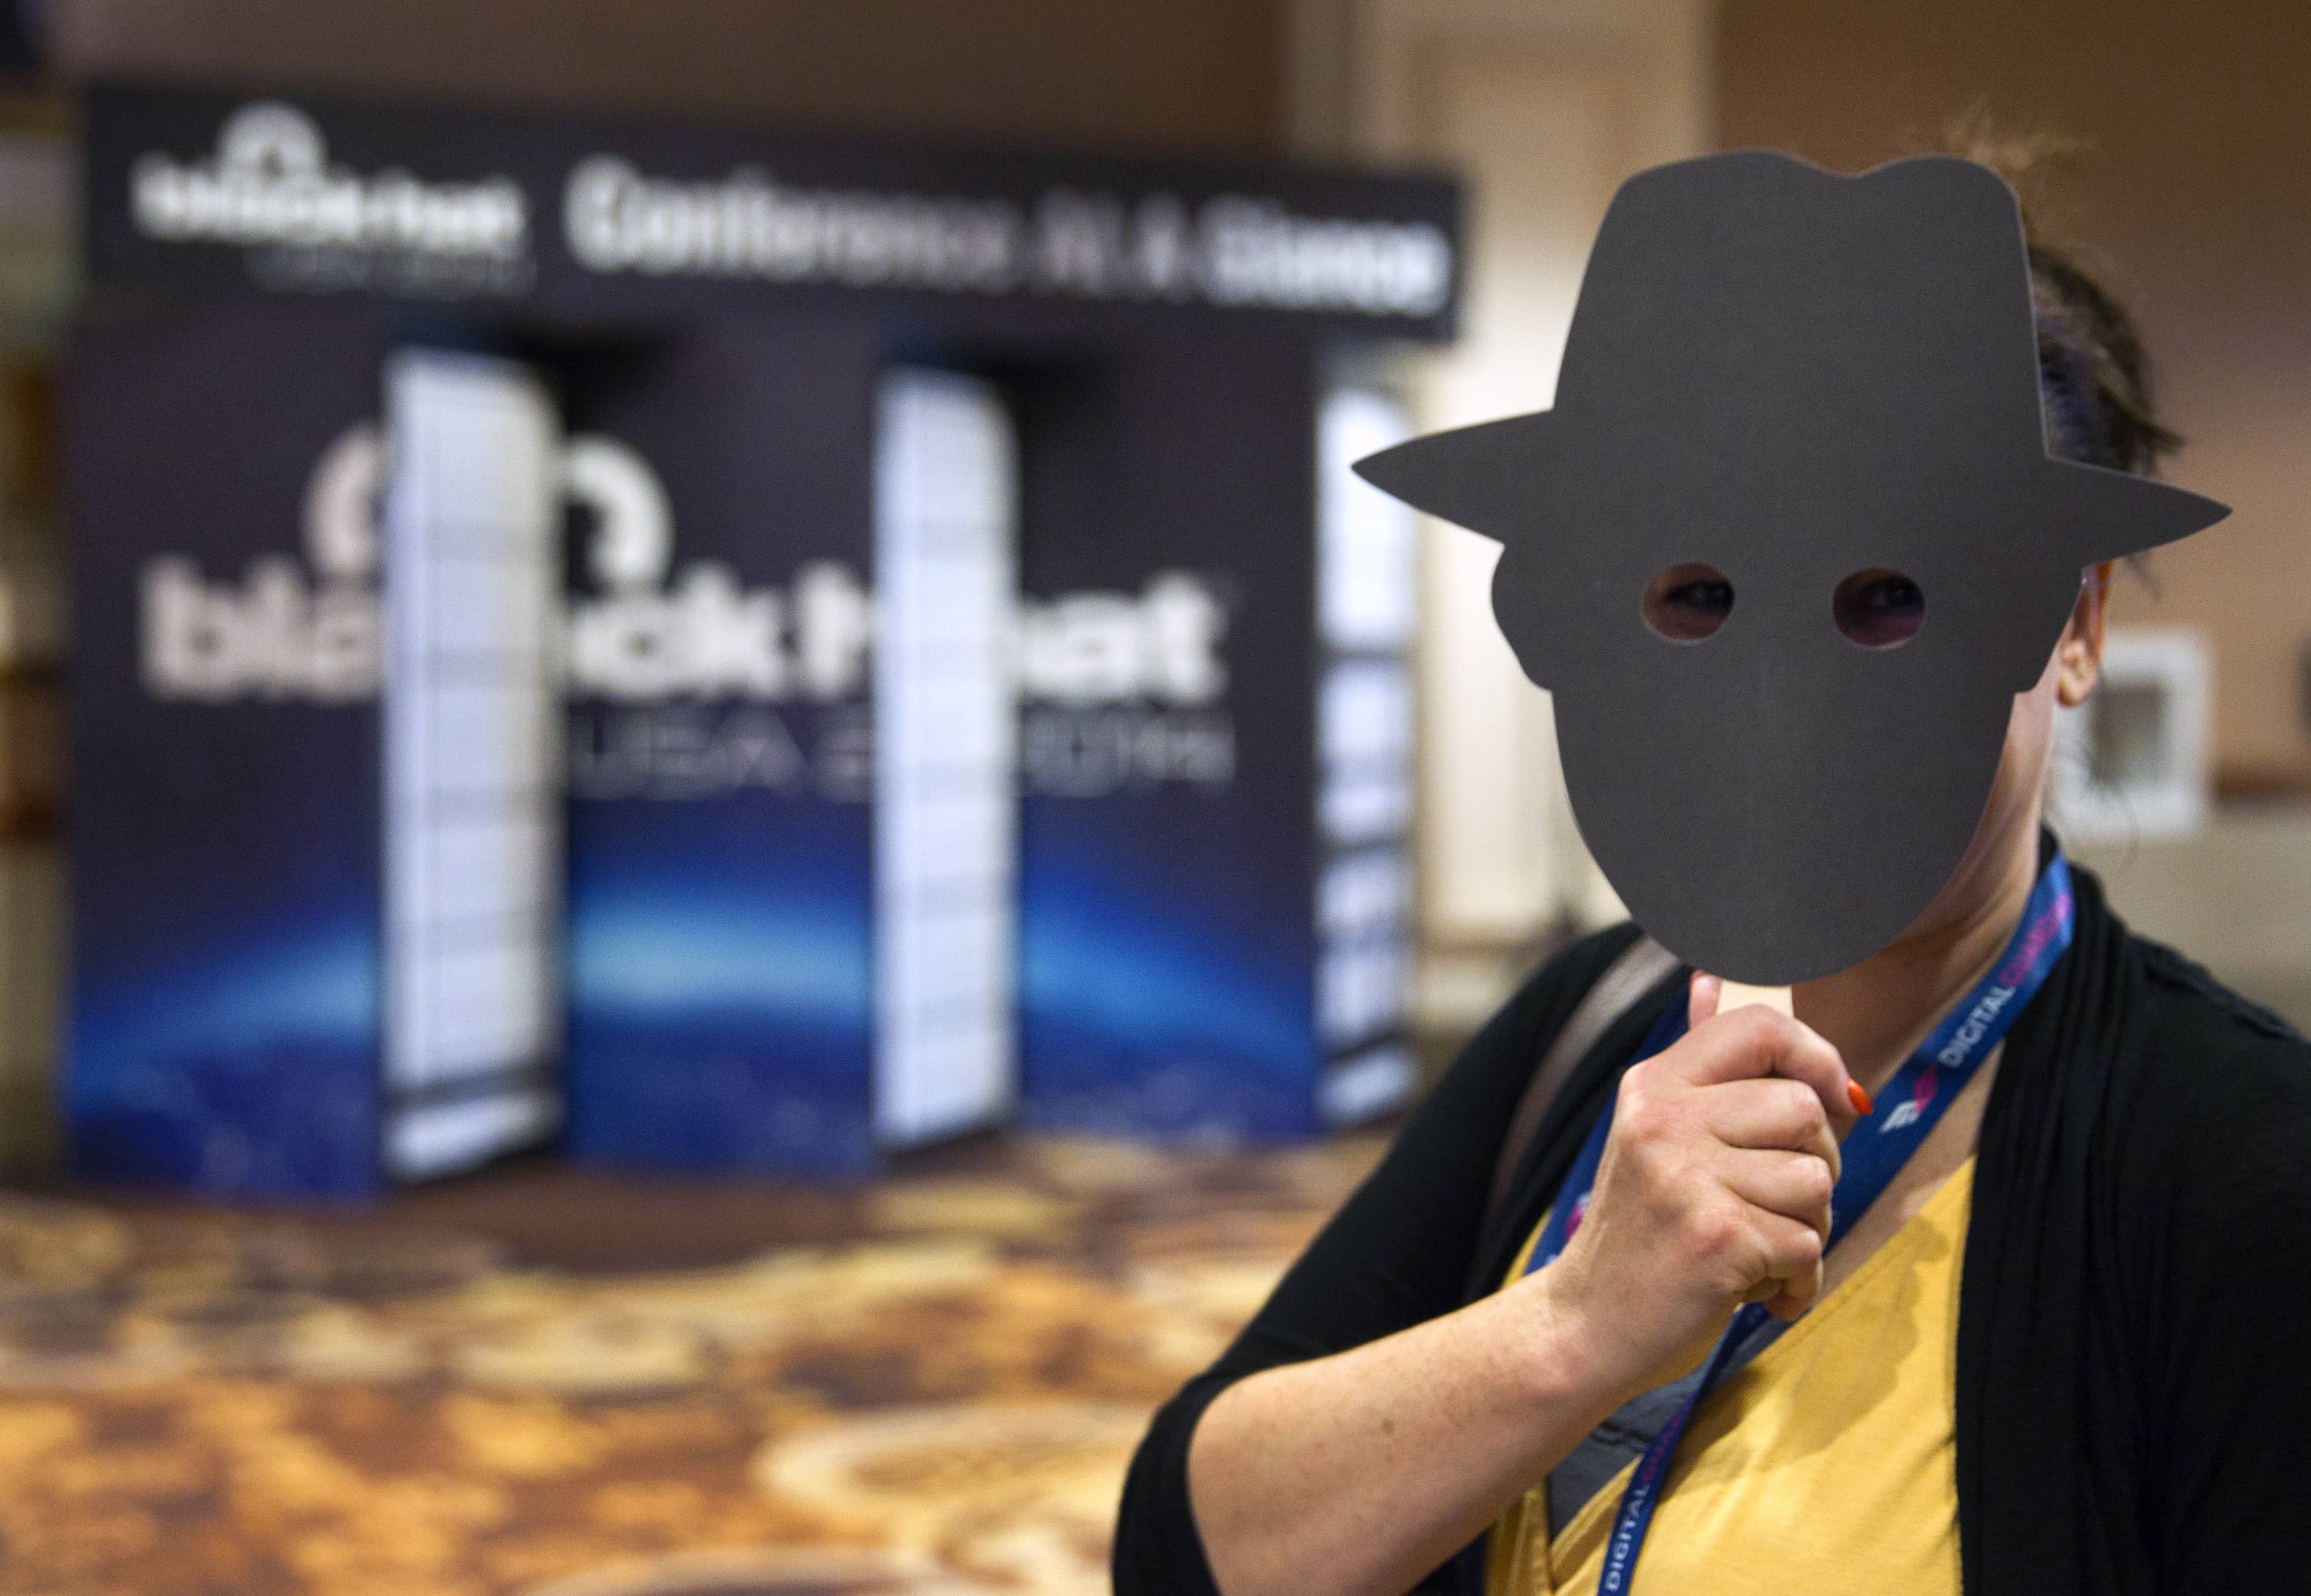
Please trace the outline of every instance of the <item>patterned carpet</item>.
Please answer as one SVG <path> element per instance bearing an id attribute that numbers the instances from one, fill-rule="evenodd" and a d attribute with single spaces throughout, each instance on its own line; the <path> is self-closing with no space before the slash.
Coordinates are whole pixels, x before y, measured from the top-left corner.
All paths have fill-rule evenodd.
<path id="1" fill-rule="evenodd" d="M 1099 1592 L 1120 1474 L 1152 1406 L 1212 1356 L 1379 1150 L 1368 1138 L 1271 1155 L 1163 1155 L 1109 1143 L 1008 1141 L 937 1155 L 905 1176 L 846 1195 L 588 1179 L 541 1164 L 404 1195 L 371 1215 L 270 1217 L 152 1205 L 0 1196 L 0 1592 L 9 1596 L 964 1596 Z"/>

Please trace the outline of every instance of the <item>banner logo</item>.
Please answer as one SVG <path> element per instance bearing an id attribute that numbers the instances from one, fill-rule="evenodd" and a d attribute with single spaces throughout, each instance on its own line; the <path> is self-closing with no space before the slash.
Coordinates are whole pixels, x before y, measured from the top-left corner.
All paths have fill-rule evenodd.
<path id="1" fill-rule="evenodd" d="M 557 653 L 563 688 L 580 709 L 571 779 L 582 795 L 696 796 L 740 785 L 787 786 L 823 765 L 823 784 L 863 792 L 867 720 L 827 731 L 820 755 L 805 754 L 771 706 L 817 706 L 864 713 L 876 622 L 874 595 L 853 566 L 829 559 L 805 563 L 787 586 L 744 584 L 730 565 L 706 559 L 676 564 L 672 510 L 658 472 L 628 443 L 603 434 L 575 434 L 562 445 L 555 487 L 576 515 L 578 584 L 568 598 Z M 1231 616 L 1222 585 L 1211 576 L 1170 568 L 1151 573 L 1138 591 L 1086 590 L 1019 601 L 1007 662 L 1021 704 L 1022 784 L 1031 793 L 1086 798 L 1174 781 L 1210 788 L 1234 780 L 1235 744 L 1224 648 Z M 194 559 L 175 554 L 148 560 L 141 573 L 140 649 L 143 680 L 156 699 L 219 703 L 245 700 L 353 704 L 376 696 L 383 671 L 379 513 L 392 463 L 381 427 L 367 421 L 345 430 L 315 464 L 302 506 L 302 556 L 263 554 L 237 580 L 209 580 Z"/>
<path id="2" fill-rule="evenodd" d="M 1020 746 L 1022 788 L 1033 795 L 1089 798 L 1176 781 L 1208 788 L 1232 782 L 1235 768 L 1235 728 L 1225 700 L 1230 676 L 1221 651 L 1231 617 L 1218 584 L 1198 573 L 1169 569 L 1152 573 L 1138 593 L 1086 591 L 1021 601 L 1017 637 L 1018 683 L 1024 707 Z"/>
<path id="3" fill-rule="evenodd" d="M 670 582 L 674 523 L 663 486 L 650 465 L 628 445 L 605 435 L 572 437 L 563 455 L 563 492 L 594 519 L 582 563 L 596 592 L 572 599 L 569 620 L 567 676 L 573 693 L 629 702 L 686 696 L 829 702 L 856 695 L 865 687 L 872 624 L 870 596 L 850 566 L 829 560 L 805 565 L 789 589 L 744 588 L 728 565 L 704 561 L 689 563 Z"/>
<path id="4" fill-rule="evenodd" d="M 425 180 L 397 168 L 365 174 L 329 161 L 323 133 L 311 116 L 286 103 L 265 100 L 242 107 L 223 120 L 214 153 L 189 161 L 152 151 L 136 159 L 130 172 L 130 214 L 135 231 L 155 240 L 236 245 L 250 250 L 250 271 L 265 286 L 296 289 L 370 288 L 403 292 L 518 292 L 528 288 L 532 276 L 527 196 L 515 179 L 500 174 L 465 183 Z"/>
<path id="5" fill-rule="evenodd" d="M 585 519 L 582 563 L 596 591 L 571 599 L 562 664 L 571 693 L 631 702 L 688 696 L 831 702 L 864 691 L 872 630 L 870 597 L 853 569 L 834 561 L 806 565 L 790 589 L 744 588 L 726 565 L 693 562 L 669 581 L 673 528 L 664 490 L 653 468 L 624 442 L 602 435 L 575 435 L 563 445 L 558 488 Z M 380 427 L 366 421 L 347 430 L 326 450 L 311 474 L 303 506 L 304 565 L 284 554 L 257 558 L 240 582 L 208 582 L 192 559 L 173 554 L 151 560 L 143 571 L 141 633 L 144 680 L 157 698 L 222 702 L 243 697 L 341 702 L 372 697 L 381 676 L 379 508 L 391 465 Z"/>
<path id="6" fill-rule="evenodd" d="M 207 582 L 192 559 L 173 555 L 150 560 L 142 571 L 140 633 L 143 675 L 149 691 L 159 699 L 222 702 L 246 697 L 335 703 L 356 702 L 374 696 L 380 676 L 381 631 L 377 585 L 379 554 L 374 501 L 385 468 L 385 449 L 379 428 L 365 422 L 348 430 L 325 452 L 310 477 L 302 511 L 305 553 L 311 573 L 286 555 L 266 555 L 252 563 L 241 582 Z"/>

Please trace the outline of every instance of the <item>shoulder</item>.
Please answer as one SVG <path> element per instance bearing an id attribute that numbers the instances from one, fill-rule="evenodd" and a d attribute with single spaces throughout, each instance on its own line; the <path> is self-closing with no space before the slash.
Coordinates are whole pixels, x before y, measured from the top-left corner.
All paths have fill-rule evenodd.
<path id="1" fill-rule="evenodd" d="M 2285 1097 L 2311 1090 L 2311 1044 L 2286 1019 L 2223 986 L 2206 969 L 2174 949 L 2138 937 L 2132 942 L 2145 977 L 2137 1022 L 2138 1050 L 2149 1068 L 2147 1078 L 2167 1091 L 2223 1099 L 2272 1092 Z"/>
<path id="2" fill-rule="evenodd" d="M 2167 1484 L 2148 1493 L 2164 1501 L 2175 1541 L 2199 1544 L 2217 1565 L 2283 1548 L 2289 1560 L 2299 1555 L 2287 1508 L 2311 1482 L 2311 1452 L 2296 1446 L 2289 1425 L 2311 1400 L 2311 1369 L 2300 1354 L 2311 1339 L 2311 1292 L 2303 1288 L 2298 1261 L 2311 1252 L 2311 1044 L 2281 1019 L 2232 992 L 2172 949 L 2140 944 L 2141 977 L 2115 1136 L 2098 1141 L 2102 1213 L 2114 1221 L 2113 1322 L 2126 1327 L 2132 1374 Z"/>
<path id="3" fill-rule="evenodd" d="M 2128 1049 L 2133 1067 L 2125 1096 L 2124 1133 L 2129 1162 L 2141 1173 L 2155 1168 L 2168 1177 L 2161 1185 L 2190 1211 L 2211 1200 L 2311 1199 L 2311 1043 L 2280 1016 L 2228 990 L 2202 966 L 2163 945 L 2137 938 L 2134 946 L 2144 978 Z"/>

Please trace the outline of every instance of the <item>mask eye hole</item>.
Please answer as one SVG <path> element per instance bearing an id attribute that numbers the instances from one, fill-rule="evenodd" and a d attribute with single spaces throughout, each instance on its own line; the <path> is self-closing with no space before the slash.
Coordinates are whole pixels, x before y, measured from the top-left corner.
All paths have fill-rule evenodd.
<path id="1" fill-rule="evenodd" d="M 1699 642 L 1715 633 L 1729 615 L 1734 601 L 1733 587 L 1722 572 L 1706 563 L 1688 563 L 1668 567 L 1649 582 L 1640 609 L 1646 625 L 1664 640 L 1682 643 Z"/>
<path id="2" fill-rule="evenodd" d="M 1904 574 L 1879 568 L 1872 568 L 1853 573 L 1839 583 L 1833 595 L 1833 614 L 1837 630 L 1851 641 L 1868 650 L 1887 650 L 1905 643 L 1917 634 L 1924 621 L 1924 598 L 1919 584 Z"/>

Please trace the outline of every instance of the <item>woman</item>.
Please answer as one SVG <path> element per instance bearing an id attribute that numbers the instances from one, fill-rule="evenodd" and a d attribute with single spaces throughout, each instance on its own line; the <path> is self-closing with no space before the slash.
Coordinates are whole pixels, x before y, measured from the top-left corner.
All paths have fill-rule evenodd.
<path id="1" fill-rule="evenodd" d="M 1637 937 L 1626 925 L 1581 943 L 1536 973 L 1474 1041 L 1232 1348 L 1158 1414 L 1127 1483 L 1114 1559 L 1120 1595 L 1598 1591 L 1633 1464 L 1679 1412 L 1737 1305 L 1764 1301 L 1784 1330 L 1741 1339 L 1673 1447 L 1636 1577 L 1646 1592 L 2167 1592 L 2311 1586 L 2311 1046 L 2172 953 L 2131 936 L 2080 873 L 2067 949 L 1921 1144 L 1825 1256 L 1842 1136 L 1951 1011 L 1972 1002 L 2060 863 L 2039 816 L 2054 711 L 2091 693 L 2102 643 L 2107 566 L 2091 571 L 2036 688 L 2016 698 L 1994 792 L 1966 859 L 1933 905 L 1893 945 L 1857 967 L 1796 989 L 1794 1020 L 1754 1007 L 1718 1015 L 1716 982 L 1675 973 L 1618 1016 L 1564 1080 L 1494 1214 L 1487 1201 L 1513 1112 L 1559 1029 Z M 2152 420 L 2132 325 L 2073 261 L 2031 250 L 2049 443 L 2068 458 L 2147 474 L 2174 440 Z M 1609 1103 L 1602 1160 L 1584 1202 L 1548 1232 L 1551 1206 Z M 1723 597 L 1700 584 L 1666 596 L 1703 618 Z"/>

